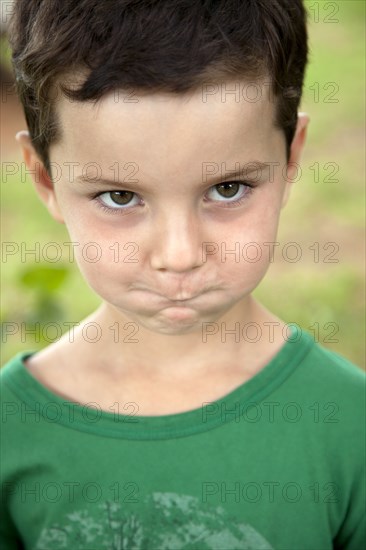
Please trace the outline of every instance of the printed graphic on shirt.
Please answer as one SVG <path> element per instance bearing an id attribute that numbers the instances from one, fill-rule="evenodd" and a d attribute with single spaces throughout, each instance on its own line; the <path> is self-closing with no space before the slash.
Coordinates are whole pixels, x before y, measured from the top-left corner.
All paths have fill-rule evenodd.
<path id="1" fill-rule="evenodd" d="M 35 548 L 39 550 L 57 550 L 61 549 L 84 550 L 104 549 L 109 550 L 192 550 L 203 549 L 220 550 L 224 549 L 239 550 L 273 550 L 272 546 L 251 526 L 226 513 L 222 507 L 214 508 L 203 504 L 195 497 L 173 493 L 153 493 L 143 501 L 138 513 L 132 512 L 129 504 L 122 509 L 119 503 L 106 501 L 96 507 L 97 515 L 92 516 L 87 509 L 78 510 L 65 515 L 64 519 L 43 530 Z"/>

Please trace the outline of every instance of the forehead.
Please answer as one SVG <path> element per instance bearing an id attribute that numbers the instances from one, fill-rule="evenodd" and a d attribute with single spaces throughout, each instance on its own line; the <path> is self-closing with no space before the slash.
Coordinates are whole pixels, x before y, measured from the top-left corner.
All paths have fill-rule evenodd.
<path id="1" fill-rule="evenodd" d="M 255 84 L 242 81 L 229 81 L 219 84 L 211 84 L 189 93 L 181 94 L 124 92 L 120 90 L 106 94 L 99 102 L 72 102 L 63 96 L 57 103 L 56 107 L 62 136 L 60 142 L 52 146 L 71 160 L 87 163 L 93 161 L 106 165 L 115 162 L 137 162 L 141 167 L 149 166 L 152 170 L 172 172 L 190 164 L 200 165 L 204 161 L 220 162 L 226 159 L 241 160 L 268 156 L 275 143 L 282 142 L 283 135 L 274 124 L 276 106 L 270 97 L 268 86 L 259 82 Z M 271 158 L 261 158 L 267 162 Z"/>

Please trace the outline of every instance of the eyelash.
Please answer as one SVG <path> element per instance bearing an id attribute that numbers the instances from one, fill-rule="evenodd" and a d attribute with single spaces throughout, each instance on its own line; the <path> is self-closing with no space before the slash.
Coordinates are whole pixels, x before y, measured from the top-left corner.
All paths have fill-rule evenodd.
<path id="1" fill-rule="evenodd" d="M 225 201 L 211 201 L 217 203 L 222 203 L 219 207 L 229 208 L 241 205 L 251 195 L 254 190 L 255 186 L 245 181 L 237 181 L 233 180 L 214 185 L 214 186 L 209 189 L 214 189 L 214 188 L 224 184 L 234 183 L 242 185 L 247 188 L 245 194 L 238 199 L 234 201 L 230 201 L 225 203 Z M 107 193 L 112 193 L 116 191 L 128 191 L 126 190 L 113 190 L 109 191 L 105 191 L 96 193 L 91 196 L 91 199 L 96 201 L 97 206 L 107 213 L 110 214 L 116 214 L 125 211 L 131 210 L 136 207 L 136 205 L 131 207 L 126 206 L 122 208 L 112 208 L 107 206 L 100 201 L 98 197 Z M 139 196 L 134 192 L 130 192 L 134 195 Z"/>

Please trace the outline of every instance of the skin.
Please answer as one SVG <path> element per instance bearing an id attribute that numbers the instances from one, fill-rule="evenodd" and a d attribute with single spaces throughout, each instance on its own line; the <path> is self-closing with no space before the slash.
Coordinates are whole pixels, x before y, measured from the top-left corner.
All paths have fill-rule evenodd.
<path id="1" fill-rule="evenodd" d="M 183 95 L 156 94 L 137 96 L 138 101 L 115 101 L 115 94 L 107 94 L 98 104 L 70 102 L 63 97 L 56 103 L 63 133 L 61 140 L 50 147 L 50 161 L 58 165 L 51 180 L 32 146 L 28 132 L 22 131 L 16 135 L 38 194 L 55 220 L 66 225 L 71 241 L 80 243 L 75 249 L 75 258 L 86 281 L 102 299 L 101 306 L 74 331 L 72 344 L 69 334 L 33 356 L 27 363 L 36 377 L 60 394 L 80 401 L 94 398 L 105 408 L 116 399 L 131 399 L 140 403 L 140 414 L 162 414 L 192 409 L 200 402 L 219 398 L 259 372 L 284 344 L 282 330 L 284 323 L 252 298 L 252 293 L 264 276 L 270 264 L 268 248 L 262 243 L 275 242 L 281 209 L 286 204 L 305 141 L 308 117 L 300 112 L 286 175 L 286 147 L 284 133 L 274 125 L 275 106 L 263 89 L 261 100 L 255 103 L 227 98 L 224 102 L 219 92 L 204 102 L 200 91 Z M 242 337 L 238 343 L 231 334 L 224 336 L 222 326 L 232 330 L 237 322 L 242 327 L 251 321 L 263 328 L 262 335 L 255 344 Z M 277 167 L 231 178 L 230 171 L 239 165 L 241 169 L 254 161 L 278 163 Z M 98 322 L 102 337 L 92 345 L 83 339 L 82 328 L 88 322 Z M 75 183 L 87 163 L 94 163 L 83 174 L 113 181 L 109 185 L 94 181 Z M 80 251 L 90 242 L 97 243 L 102 253 L 98 262 L 87 261 L 96 252 L 90 249 L 88 257 Z M 92 196 L 103 192 L 100 201 L 120 209 L 114 213 L 104 212 Z M 253 257 L 255 250 L 244 247 L 254 241 L 263 251 L 257 262 L 246 261 L 245 257 Z M 239 245 L 239 251 L 247 250 L 247 256 L 220 255 L 221 242 L 228 252 Z M 218 251 L 209 255 L 203 254 L 205 243 L 217 243 Z M 217 173 L 203 177 L 204 162 L 217 169 Z M 271 340 L 265 322 L 279 323 Z M 227 191 L 217 186 L 224 180 L 235 183 Z M 203 339 L 204 324 L 217 333 Z M 256 185 L 252 191 L 245 185 L 235 185 L 241 180 Z M 72 178 L 66 162 L 76 162 Z M 242 203 L 230 206 L 230 201 L 246 196 Z M 119 325 L 119 340 L 109 327 Z M 107 193 L 122 190 L 131 192 L 120 196 Z M 111 169 L 112 164 L 119 167 L 119 178 Z M 115 204 L 112 197 L 124 200 L 126 204 Z M 131 332 L 136 343 L 127 342 Z"/>

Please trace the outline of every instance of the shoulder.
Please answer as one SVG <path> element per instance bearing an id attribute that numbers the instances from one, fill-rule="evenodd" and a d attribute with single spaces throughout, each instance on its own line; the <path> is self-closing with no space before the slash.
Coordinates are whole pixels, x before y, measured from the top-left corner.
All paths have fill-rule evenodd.
<path id="1" fill-rule="evenodd" d="M 308 437 L 323 438 L 322 445 L 329 445 L 336 454 L 341 451 L 340 441 L 351 441 L 359 447 L 364 436 L 366 409 L 366 373 L 354 363 L 340 354 L 328 349 L 316 342 L 310 334 L 303 332 L 300 340 L 293 344 L 293 351 L 289 350 L 290 356 L 294 357 L 294 366 L 282 387 L 278 396 L 286 405 L 291 404 L 298 409 L 307 431 Z"/>
<path id="2" fill-rule="evenodd" d="M 330 444 L 330 440 L 333 440 L 335 454 L 339 451 L 340 441 L 347 441 L 357 446 L 361 445 L 365 428 L 366 404 L 366 373 L 351 361 L 340 354 L 330 350 L 315 342 L 309 334 L 303 336 L 309 342 L 308 352 L 305 354 L 290 378 L 286 387 L 287 395 L 291 395 L 293 400 L 298 400 L 302 404 L 312 420 L 311 428 L 318 436 L 321 432 L 324 437 L 324 443 Z"/>
<path id="3" fill-rule="evenodd" d="M 25 374 L 24 363 L 25 358 L 36 352 L 28 351 L 19 352 L 6 362 L 0 369 L 0 390 L 2 436 L 3 440 L 14 435 L 15 431 L 12 429 L 16 423 L 22 429 L 22 420 L 21 415 L 24 408 L 24 396 L 29 395 L 30 390 L 26 373 Z"/>
<path id="4" fill-rule="evenodd" d="M 303 358 L 299 366 L 299 371 L 300 375 L 306 376 L 310 382 L 316 382 L 316 387 L 331 388 L 335 391 L 344 393 L 352 391 L 361 392 L 365 389 L 366 377 L 366 373 L 361 368 L 339 353 L 326 348 L 321 343 L 316 343 L 310 335 L 305 334 L 304 338 L 313 343 L 308 347 L 308 352 Z"/>
<path id="5" fill-rule="evenodd" d="M 16 354 L 1 366 L 0 371 L 1 394 L 1 398 L 3 398 L 5 389 L 9 384 L 12 385 L 12 380 L 18 379 L 24 369 L 26 360 L 37 352 L 33 350 L 28 350 L 26 351 L 21 351 Z"/>
<path id="6" fill-rule="evenodd" d="M 56 393 L 66 393 L 72 389 L 75 379 L 83 365 L 78 352 L 78 347 L 76 344 L 71 351 L 71 346 L 65 346 L 60 340 L 39 351 L 28 351 L 20 352 L 8 361 L 0 370 L 0 377 L 2 389 L 2 399 L 5 395 L 5 392 L 11 389 L 19 395 L 23 395 L 26 388 L 43 386 L 45 388 Z"/>

